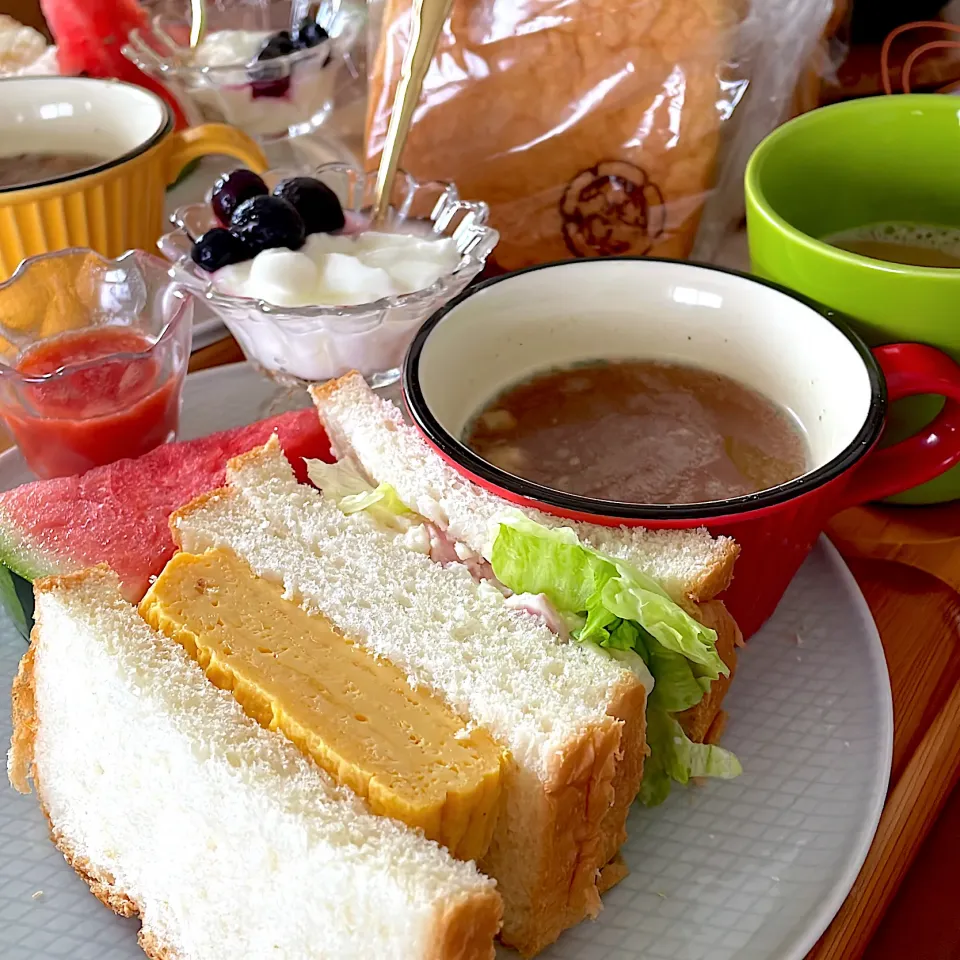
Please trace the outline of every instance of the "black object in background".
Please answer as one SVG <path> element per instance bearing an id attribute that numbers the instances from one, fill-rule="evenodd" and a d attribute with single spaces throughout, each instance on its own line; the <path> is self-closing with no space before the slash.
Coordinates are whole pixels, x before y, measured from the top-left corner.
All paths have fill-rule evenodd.
<path id="1" fill-rule="evenodd" d="M 946 0 L 854 0 L 851 24 L 851 41 L 855 43 L 880 43 L 890 31 L 901 25 L 909 22 L 936 18 L 946 4 Z"/>

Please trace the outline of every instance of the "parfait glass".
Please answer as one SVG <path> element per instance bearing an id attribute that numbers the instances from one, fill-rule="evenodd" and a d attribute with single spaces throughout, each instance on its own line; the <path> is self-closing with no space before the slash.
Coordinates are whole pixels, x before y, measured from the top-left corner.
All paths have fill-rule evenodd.
<path id="1" fill-rule="evenodd" d="M 133 31 L 123 53 L 142 70 L 165 85 L 178 98 L 190 123 L 219 122 L 236 126 L 265 145 L 312 132 L 324 122 L 346 86 L 356 79 L 350 55 L 362 30 L 363 8 L 342 0 L 325 0 L 318 4 L 264 0 L 208 0 L 206 36 L 196 51 L 189 48 L 190 10 L 189 0 L 149 0 L 144 4 L 150 17 L 150 28 Z M 330 37 L 316 45 L 262 61 L 255 59 L 261 42 L 280 31 L 290 31 L 307 15 L 322 27 Z"/>
<path id="2" fill-rule="evenodd" d="M 26 259 L 10 279 L 0 285 L 0 414 L 31 470 L 40 478 L 72 475 L 123 457 L 134 457 L 175 438 L 178 426 L 182 387 L 189 359 L 192 333 L 193 298 L 172 283 L 163 260 L 141 251 L 130 252 L 113 261 L 87 249 L 67 249 Z"/>
<path id="3" fill-rule="evenodd" d="M 209 203 L 191 204 L 178 209 L 172 218 L 175 229 L 161 238 L 158 246 L 171 263 L 171 275 L 182 287 L 204 301 L 219 316 L 240 345 L 247 359 L 268 377 L 291 388 L 334 378 L 352 370 L 358 370 L 376 390 L 397 383 L 404 354 L 419 327 L 435 312 L 455 297 L 479 274 L 500 236 L 488 224 L 488 207 L 482 202 L 462 200 L 454 184 L 436 181 L 422 183 L 402 172 L 397 178 L 386 222 L 380 229 L 432 238 L 452 238 L 460 257 L 455 269 L 425 289 L 346 306 L 277 306 L 266 301 L 233 295 L 217 288 L 216 278 L 195 265 L 190 256 L 192 242 L 217 223 Z M 375 190 L 375 173 L 365 175 L 348 164 L 332 163 L 312 169 L 273 169 L 263 176 L 269 187 L 290 176 L 315 176 L 338 194 L 347 218 L 347 230 L 359 232 L 368 224 Z"/>

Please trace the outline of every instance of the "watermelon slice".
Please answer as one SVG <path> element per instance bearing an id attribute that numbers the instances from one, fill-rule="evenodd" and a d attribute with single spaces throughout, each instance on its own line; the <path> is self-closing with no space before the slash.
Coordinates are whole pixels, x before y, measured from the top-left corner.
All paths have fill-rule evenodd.
<path id="1" fill-rule="evenodd" d="M 119 574 L 128 600 L 138 601 L 146 591 L 150 577 L 158 574 L 175 549 L 167 526 L 170 513 L 199 495 L 224 485 L 226 461 L 266 442 L 274 431 L 301 480 L 305 480 L 303 457 L 330 459 L 329 443 L 312 407 L 195 440 L 161 446 L 139 458 L 123 460 L 77 475 L 26 484 L 0 495 L 0 597 L 22 631 L 29 630 L 32 613 L 32 590 L 27 582 L 41 576 L 71 572 L 105 562 Z"/>
<path id="2" fill-rule="evenodd" d="M 40 5 L 58 49 L 57 58 L 61 74 L 116 79 L 140 86 L 155 93 L 166 101 L 174 112 L 178 129 L 188 125 L 182 110 L 174 95 L 163 85 L 146 74 L 124 56 L 122 49 L 134 28 L 143 29 L 149 25 L 148 13 L 134 0 L 40 0 Z"/>

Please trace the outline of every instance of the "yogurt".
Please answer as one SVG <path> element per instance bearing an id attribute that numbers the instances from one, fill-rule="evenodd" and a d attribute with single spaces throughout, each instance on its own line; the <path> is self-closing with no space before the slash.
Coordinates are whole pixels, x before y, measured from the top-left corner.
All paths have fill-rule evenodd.
<path id="1" fill-rule="evenodd" d="M 57 75 L 59 71 L 56 58 L 57 52 L 56 47 L 48 46 L 45 38 L 37 31 L 20 23 L 9 16 L 0 15 L 0 78 L 5 77 L 40 75 Z"/>
<path id="2" fill-rule="evenodd" d="M 192 58 L 193 65 L 203 67 L 215 67 L 244 65 L 254 61 L 263 44 L 271 34 L 267 31 L 229 30 L 221 30 L 206 35 L 197 47 Z"/>
<path id="3" fill-rule="evenodd" d="M 355 368 L 376 385 L 393 382 L 399 376 L 399 367 L 410 340 L 428 316 L 463 289 L 482 266 L 472 261 L 464 268 L 454 240 L 370 231 L 357 234 L 313 234 L 299 252 L 283 248 L 263 250 L 253 260 L 224 267 L 211 275 L 214 288 L 226 294 L 261 299 L 278 306 L 271 317 L 241 298 L 220 306 L 224 320 L 248 357 L 275 376 L 321 382 Z M 364 310 L 363 304 L 414 291 L 425 291 L 418 297 L 406 297 Z M 305 315 L 299 308 L 310 305 L 331 308 L 318 316 Z M 335 308 L 355 306 L 347 316 Z"/>
<path id="4" fill-rule="evenodd" d="M 258 70 L 268 66 L 270 61 L 254 66 L 258 52 L 271 33 L 266 31 L 222 30 L 207 35 L 197 48 L 191 63 L 192 69 L 179 74 L 188 95 L 205 122 L 228 122 L 255 136 L 276 135 L 303 124 L 320 122 L 332 107 L 335 79 L 341 60 L 335 56 L 328 61 L 332 51 L 329 43 L 281 59 L 277 68 L 289 70 L 289 86 L 282 95 L 258 95 L 253 85 Z"/>
<path id="5" fill-rule="evenodd" d="M 212 276 L 215 288 L 222 293 L 262 300 L 283 307 L 324 306 L 349 306 L 372 302 L 384 297 L 401 295 L 427 289 L 457 268 L 461 257 L 453 240 L 430 238 L 415 235 L 368 231 L 357 234 L 311 234 L 300 252 L 282 248 L 265 250 L 249 261 L 224 267 Z"/>

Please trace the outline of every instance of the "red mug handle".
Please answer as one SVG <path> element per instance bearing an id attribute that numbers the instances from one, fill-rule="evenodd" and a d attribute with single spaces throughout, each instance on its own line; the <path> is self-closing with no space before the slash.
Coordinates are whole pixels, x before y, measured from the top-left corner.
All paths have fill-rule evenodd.
<path id="1" fill-rule="evenodd" d="M 856 471 L 844 495 L 845 507 L 884 499 L 936 478 L 960 461 L 960 366 L 940 350 L 917 342 L 879 346 L 872 351 L 886 379 L 889 402 L 916 395 L 933 394 L 946 397 L 945 405 L 933 422 L 919 432 L 890 447 L 873 450 Z"/>

